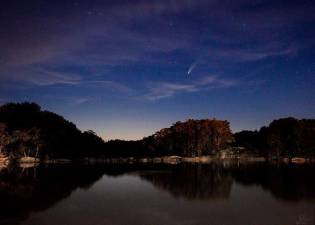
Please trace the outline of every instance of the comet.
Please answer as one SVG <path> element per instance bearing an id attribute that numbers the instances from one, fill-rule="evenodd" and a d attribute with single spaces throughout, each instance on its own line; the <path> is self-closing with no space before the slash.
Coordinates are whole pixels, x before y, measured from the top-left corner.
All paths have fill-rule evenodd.
<path id="1" fill-rule="evenodd" d="M 192 63 L 187 72 L 188 75 L 190 75 L 193 70 L 196 66 L 197 65 L 197 61 L 193 63 Z"/>

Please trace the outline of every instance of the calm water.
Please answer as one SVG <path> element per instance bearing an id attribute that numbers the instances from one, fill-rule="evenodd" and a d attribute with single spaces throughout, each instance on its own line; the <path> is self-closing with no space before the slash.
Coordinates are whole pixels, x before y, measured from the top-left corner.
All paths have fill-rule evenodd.
<path id="1" fill-rule="evenodd" d="M 1 169 L 0 175 L 0 224 L 55 225 L 100 225 L 104 224 L 113 225 L 119 224 L 152 225 L 184 224 L 199 225 L 207 224 L 222 225 L 305 225 L 314 224 L 315 178 L 315 167 L 311 166 L 256 164 L 240 165 L 236 163 L 227 163 L 223 164 L 197 165 L 192 164 L 168 165 L 72 166 L 68 165 L 31 168 L 26 169 L 16 168 Z"/>

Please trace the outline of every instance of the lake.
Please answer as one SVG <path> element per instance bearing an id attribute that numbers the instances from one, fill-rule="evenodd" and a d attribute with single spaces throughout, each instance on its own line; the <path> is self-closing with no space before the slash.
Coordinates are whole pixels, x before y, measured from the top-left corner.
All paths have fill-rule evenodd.
<path id="1" fill-rule="evenodd" d="M 314 205 L 315 197 L 315 165 L 294 165 L 258 163 L 218 162 L 209 164 L 181 164 L 175 165 L 149 164 L 93 165 L 44 165 L 28 168 L 9 167 L 1 169 L 0 186 L 0 224 L 53 225 L 168 225 L 184 224 L 191 225 L 301 225 L 315 224 L 314 217 L 315 209 Z"/>

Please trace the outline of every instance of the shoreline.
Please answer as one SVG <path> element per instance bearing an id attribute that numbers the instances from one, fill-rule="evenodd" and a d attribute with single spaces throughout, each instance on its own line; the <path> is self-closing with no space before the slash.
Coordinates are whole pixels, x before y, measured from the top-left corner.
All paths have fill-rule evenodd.
<path id="1" fill-rule="evenodd" d="M 113 164 L 178 164 L 183 163 L 204 164 L 208 164 L 218 162 L 227 162 L 250 163 L 261 163 L 265 162 L 274 163 L 297 164 L 311 164 L 315 163 L 315 157 L 296 157 L 290 158 L 286 157 L 282 157 L 278 159 L 273 159 L 261 156 L 242 156 L 224 157 L 212 156 L 190 157 L 182 157 L 173 155 L 175 156 L 151 157 L 138 158 L 130 157 L 104 158 L 95 158 L 73 159 L 61 159 L 61 158 L 41 160 L 39 158 L 31 157 L 22 157 L 22 158 L 13 160 L 5 159 L 0 160 L 0 169 L 6 168 L 11 165 L 25 168 L 32 167 L 40 165 L 61 164 L 75 164 L 90 165 Z"/>

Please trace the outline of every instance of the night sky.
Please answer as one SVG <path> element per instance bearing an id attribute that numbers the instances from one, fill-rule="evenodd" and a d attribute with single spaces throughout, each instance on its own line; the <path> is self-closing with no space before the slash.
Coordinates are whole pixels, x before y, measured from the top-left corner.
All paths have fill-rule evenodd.
<path id="1" fill-rule="evenodd" d="M 210 0 L 206 1 L 200 0 L 116 1 L 24 0 L 1 1 L 0 12 L 0 104 L 7 102 L 35 101 L 44 108 L 62 115 L 83 130 L 93 129 L 106 140 L 115 138 L 130 139 L 137 139 L 150 134 L 161 128 L 170 126 L 174 122 L 191 118 L 214 118 L 230 120 L 233 132 L 243 129 L 256 129 L 276 118 L 291 116 L 299 118 L 315 118 L 315 0 L 282 1 L 274 0 Z"/>

